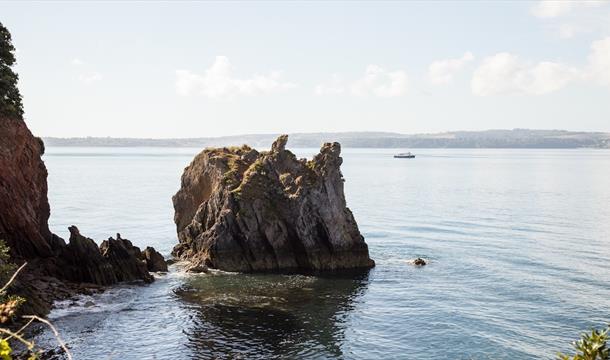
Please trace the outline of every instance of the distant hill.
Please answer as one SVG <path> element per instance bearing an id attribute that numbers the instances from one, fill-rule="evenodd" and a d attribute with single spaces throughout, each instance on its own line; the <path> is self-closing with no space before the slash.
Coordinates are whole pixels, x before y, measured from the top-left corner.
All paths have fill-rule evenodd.
<path id="1" fill-rule="evenodd" d="M 412 135 L 386 132 L 348 132 L 326 133 L 300 133 L 290 134 L 289 145 L 296 148 L 319 147 L 323 142 L 338 141 L 345 147 L 358 148 L 610 148 L 610 133 L 594 132 L 574 132 L 562 130 L 542 130 L 514 129 L 512 130 L 462 131 L 427 134 L 416 134 Z M 269 147 L 272 142 L 279 134 L 253 134 L 236 136 L 166 139 L 117 138 L 103 137 L 65 138 L 48 137 L 43 139 L 46 145 L 51 147 L 56 146 L 136 147 L 193 147 L 228 146 L 247 144 L 261 148 Z"/>

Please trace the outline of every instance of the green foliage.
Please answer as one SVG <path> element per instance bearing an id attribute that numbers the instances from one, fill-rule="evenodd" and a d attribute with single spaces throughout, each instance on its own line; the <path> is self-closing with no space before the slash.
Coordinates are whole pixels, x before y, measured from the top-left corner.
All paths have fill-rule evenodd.
<path id="1" fill-rule="evenodd" d="M 574 342 L 573 345 L 577 352 L 576 354 L 572 356 L 563 354 L 559 354 L 559 360 L 610 360 L 610 354 L 607 343 L 610 327 L 603 330 L 597 330 L 593 329 L 590 334 L 588 333 L 584 333 L 579 340 Z"/>
<path id="2" fill-rule="evenodd" d="M 10 323 L 13 319 L 19 307 L 26 299 L 17 296 L 8 294 L 6 289 L 9 287 L 17 268 L 10 260 L 10 249 L 2 239 L 0 239 L 0 284 L 8 284 L 0 290 L 0 324 L 4 325 Z M 21 337 L 20 333 L 14 333 L 7 328 L 0 326 L 0 332 L 7 336 L 0 339 L 0 360 L 9 360 L 13 359 L 12 354 L 13 351 L 10 344 L 9 339 L 13 338 L 17 339 L 25 344 L 29 351 L 29 355 L 28 360 L 34 360 L 39 358 L 33 347 L 33 343 L 29 342 Z"/>
<path id="3" fill-rule="evenodd" d="M 22 269 L 26 267 L 27 262 L 17 269 L 15 265 L 10 262 L 10 250 L 3 240 L 0 239 L 0 276 L 3 280 L 4 286 L 0 287 L 0 360 L 13 360 L 11 342 L 16 341 L 24 345 L 27 353 L 19 355 L 19 359 L 27 355 L 27 360 L 39 360 L 42 353 L 33 341 L 26 339 L 24 335 L 30 324 L 36 321 L 43 323 L 50 327 L 60 345 L 64 351 L 68 360 L 72 360 L 72 356 L 68 349 L 59 336 L 59 334 L 53 325 L 48 321 L 37 316 L 29 315 L 21 317 L 27 322 L 19 330 L 15 331 L 4 325 L 11 323 L 18 308 L 25 300 L 22 298 L 12 295 L 8 295 L 7 291 Z"/>
<path id="4" fill-rule="evenodd" d="M 11 69 L 16 61 L 14 54 L 15 49 L 13 45 L 10 32 L 0 22 L 0 115 L 4 115 L 21 117 L 23 115 L 22 100 L 17 84 L 18 80 L 18 75 Z"/>
<path id="5" fill-rule="evenodd" d="M 10 262 L 10 249 L 2 239 L 0 239 L 0 284 L 4 284 L 9 280 L 16 268 L 14 264 Z"/>
<path id="6" fill-rule="evenodd" d="M 10 346 L 9 342 L 6 340 L 2 339 L 1 341 L 0 339 L 0 359 L 5 360 L 11 360 L 12 349 Z"/>

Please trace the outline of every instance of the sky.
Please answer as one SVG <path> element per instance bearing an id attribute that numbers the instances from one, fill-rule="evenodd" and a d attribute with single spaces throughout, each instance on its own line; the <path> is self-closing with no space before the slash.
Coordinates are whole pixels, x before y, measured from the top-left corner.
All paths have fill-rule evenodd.
<path id="1" fill-rule="evenodd" d="M 0 21 L 12 32 L 27 124 L 37 136 L 77 137 L 90 136 L 173 138 L 265 133 L 362 131 L 386 131 L 404 133 L 523 128 L 610 132 L 610 1 L 415 2 L 321 2 L 31 2 L 0 2 Z"/>

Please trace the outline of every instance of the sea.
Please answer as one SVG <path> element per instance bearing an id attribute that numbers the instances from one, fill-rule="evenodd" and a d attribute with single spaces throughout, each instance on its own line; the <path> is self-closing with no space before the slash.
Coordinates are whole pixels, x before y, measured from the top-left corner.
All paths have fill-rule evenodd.
<path id="1" fill-rule="evenodd" d="M 592 328 L 604 328 L 610 321 L 610 150 L 580 149 L 342 149 L 346 202 L 353 213 L 377 266 L 367 273 L 351 275 L 256 275 L 215 271 L 205 274 L 186 274 L 176 265 L 150 285 L 120 284 L 100 294 L 58 302 L 49 317 L 77 359 L 555 359 L 559 352 L 571 352 L 571 342 Z M 68 240 L 68 226 L 76 225 L 83 234 L 99 242 L 118 233 L 140 247 L 153 246 L 168 258 L 177 240 L 171 196 L 179 189 L 181 173 L 201 148 L 133 148 L 49 147 L 43 158 L 49 172 L 50 230 Z M 57 347 L 51 331 L 41 330 L 34 339 L 41 346 Z M 297 156 L 311 158 L 318 149 L 292 149 Z M 416 154 L 415 159 L 394 159 L 393 154 L 406 151 Z M 429 264 L 416 268 L 411 261 L 421 256 Z"/>

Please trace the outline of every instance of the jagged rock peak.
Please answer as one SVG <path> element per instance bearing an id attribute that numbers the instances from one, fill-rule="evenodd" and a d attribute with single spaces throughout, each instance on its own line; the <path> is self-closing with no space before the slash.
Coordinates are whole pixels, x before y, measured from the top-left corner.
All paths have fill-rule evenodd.
<path id="1" fill-rule="evenodd" d="M 283 134 L 285 135 L 280 135 L 273 143 L 271 149 L 272 152 L 277 152 L 284 151 L 288 140 L 288 135 Z"/>
<path id="2" fill-rule="evenodd" d="M 375 264 L 369 257 L 367 247 L 351 212 L 346 206 L 341 170 L 340 143 L 325 143 L 313 160 L 299 159 L 286 148 L 288 136 L 283 134 L 273 143 L 270 152 L 258 152 L 245 145 L 241 147 L 204 149 L 184 171 L 180 190 L 173 198 L 179 243 L 172 254 L 182 259 L 188 260 L 195 266 L 199 265 L 231 271 L 320 271 L 371 267 Z"/>
<path id="3" fill-rule="evenodd" d="M 128 239 L 122 239 L 117 233 L 117 239 L 110 238 L 104 241 L 98 247 L 95 241 L 82 235 L 76 226 L 69 226 L 70 236 L 69 242 L 60 259 L 64 264 L 60 268 L 65 278 L 72 281 L 91 283 L 101 285 L 109 285 L 124 281 L 142 280 L 151 283 L 154 279 L 148 272 L 146 264 L 142 258 L 140 249 L 132 244 Z"/>

